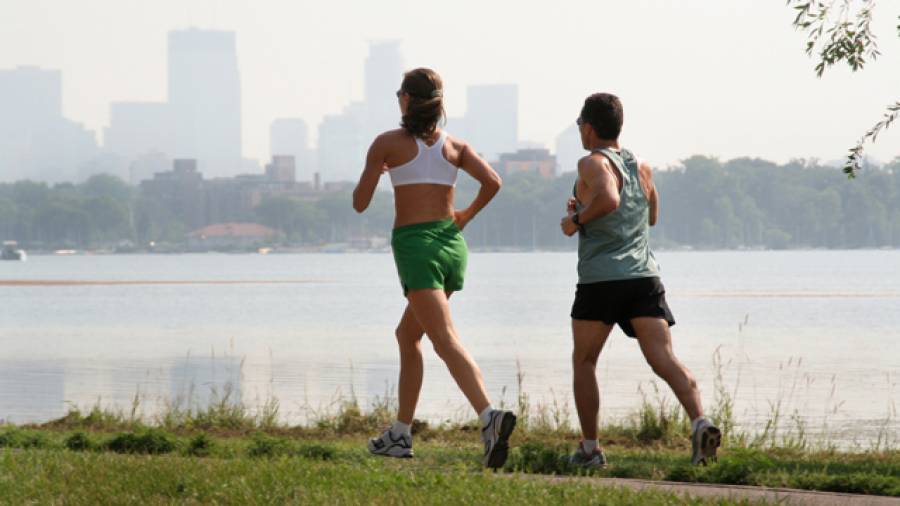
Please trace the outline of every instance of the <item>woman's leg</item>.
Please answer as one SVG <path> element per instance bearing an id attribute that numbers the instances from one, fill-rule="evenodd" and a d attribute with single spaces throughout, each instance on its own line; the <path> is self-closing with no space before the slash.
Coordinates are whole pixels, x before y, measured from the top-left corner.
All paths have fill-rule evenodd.
<path id="1" fill-rule="evenodd" d="M 424 333 L 413 313 L 410 305 L 407 306 L 395 333 L 399 348 L 400 356 L 400 368 L 398 384 L 398 402 L 399 406 L 397 419 L 401 422 L 407 424 L 412 424 L 415 410 L 423 381 L 423 358 L 421 348 L 421 339 Z"/>
<path id="2" fill-rule="evenodd" d="M 421 328 L 431 341 L 438 356 L 444 361 L 457 384 L 477 413 L 482 413 L 490 404 L 485 389 L 481 372 L 477 365 L 459 341 L 451 319 L 448 301 L 449 295 L 439 289 L 419 289 L 410 291 L 407 296 L 411 310 Z"/>

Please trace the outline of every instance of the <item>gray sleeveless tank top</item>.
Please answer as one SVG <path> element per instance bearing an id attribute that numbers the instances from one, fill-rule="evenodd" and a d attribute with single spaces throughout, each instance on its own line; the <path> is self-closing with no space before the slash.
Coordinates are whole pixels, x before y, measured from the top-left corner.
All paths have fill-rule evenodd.
<path id="1" fill-rule="evenodd" d="M 624 149 L 619 152 L 607 148 L 592 151 L 605 155 L 617 168 L 622 178 L 619 207 L 615 211 L 585 224 L 579 234 L 578 265 L 579 284 L 652 277 L 660 275 L 658 265 L 649 247 L 649 203 L 640 185 L 637 160 L 631 152 Z M 576 202 L 576 209 L 580 212 L 583 208 L 582 202 Z"/>

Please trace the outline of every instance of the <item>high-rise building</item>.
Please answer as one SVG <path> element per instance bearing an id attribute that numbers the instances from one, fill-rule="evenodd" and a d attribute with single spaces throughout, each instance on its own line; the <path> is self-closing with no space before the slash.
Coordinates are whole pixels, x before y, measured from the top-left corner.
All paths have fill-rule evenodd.
<path id="1" fill-rule="evenodd" d="M 395 93 L 399 88 L 402 81 L 404 69 L 404 63 L 400 48 L 401 41 L 397 40 L 370 42 L 369 52 L 364 65 L 365 80 L 364 99 L 367 112 L 364 135 L 367 139 L 372 139 L 378 134 L 386 130 L 399 127 L 400 115 L 398 103 Z"/>
<path id="2" fill-rule="evenodd" d="M 287 155 L 294 157 L 297 181 L 312 181 L 316 168 L 315 152 L 309 147 L 309 136 L 306 122 L 300 118 L 281 118 L 273 121 L 270 130 L 270 147 L 272 157 Z"/>
<path id="3" fill-rule="evenodd" d="M 576 171 L 578 161 L 581 157 L 585 156 L 586 152 L 582 146 L 580 134 L 577 127 L 574 122 L 556 137 L 556 142 L 555 153 L 558 166 L 557 174 L 563 174 L 569 172 Z"/>
<path id="4" fill-rule="evenodd" d="M 104 130 L 104 150 L 123 157 L 130 162 L 149 153 L 160 153 L 170 156 L 175 152 L 176 137 L 173 130 L 175 123 L 171 108 L 167 103 L 153 102 L 113 102 L 110 107 L 110 126 Z"/>
<path id="5" fill-rule="evenodd" d="M 26 66 L 0 71 L 0 148 L 0 180 L 13 180 L 25 178 L 52 181 L 73 180 L 79 166 L 96 156 L 97 148 L 94 132 L 87 130 L 80 124 L 70 121 L 62 116 L 62 79 L 60 71 Z"/>
<path id="6" fill-rule="evenodd" d="M 241 89 L 236 52 L 235 32 L 201 30 L 193 29 L 168 32 L 168 98 L 175 123 L 175 157 L 197 159 L 200 170 L 210 176 L 230 176 L 240 172 L 242 163 L 241 148 Z"/>
<path id="7" fill-rule="evenodd" d="M 365 159 L 367 148 L 367 140 L 364 136 L 365 112 L 365 106 L 357 101 L 347 106 L 342 113 L 324 116 L 318 131 L 318 167 L 323 182 L 356 181 L 361 173 Z"/>
<path id="8" fill-rule="evenodd" d="M 518 85 L 504 84 L 497 85 L 476 85 L 467 87 L 467 108 L 465 118 L 466 133 L 470 144 L 480 153 L 488 159 L 493 159 L 503 153 L 515 151 L 518 140 Z"/>

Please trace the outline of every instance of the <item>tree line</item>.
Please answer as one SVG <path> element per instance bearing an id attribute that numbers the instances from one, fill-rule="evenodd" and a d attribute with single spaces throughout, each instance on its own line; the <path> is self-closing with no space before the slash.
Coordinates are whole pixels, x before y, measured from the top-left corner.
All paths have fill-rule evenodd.
<path id="1" fill-rule="evenodd" d="M 650 234 L 655 247 L 718 249 L 755 248 L 867 248 L 900 247 L 900 157 L 882 167 L 864 169 L 855 180 L 849 181 L 838 171 L 811 161 L 797 160 L 782 165 L 750 157 L 725 161 L 696 155 L 683 161 L 679 167 L 657 171 L 654 176 L 661 198 L 660 221 Z M 29 181 L 0 184 L 0 236 L 34 248 L 121 248 L 144 249 L 149 242 L 183 245 L 189 230 L 183 219 L 139 191 L 111 175 L 97 175 L 80 184 L 48 184 Z M 496 198 L 465 230 L 466 241 L 473 247 L 496 249 L 572 249 L 575 241 L 560 234 L 558 224 L 575 179 L 575 173 L 567 173 L 548 181 L 534 174 L 514 174 L 504 178 L 504 186 Z M 369 210 L 361 216 L 352 211 L 350 191 L 317 194 L 308 198 L 272 197 L 241 218 L 281 231 L 278 243 L 310 245 L 345 242 L 372 236 L 389 237 L 393 216 L 391 193 L 378 191 Z M 476 182 L 461 174 L 456 196 L 457 206 L 467 205 L 477 190 Z"/>

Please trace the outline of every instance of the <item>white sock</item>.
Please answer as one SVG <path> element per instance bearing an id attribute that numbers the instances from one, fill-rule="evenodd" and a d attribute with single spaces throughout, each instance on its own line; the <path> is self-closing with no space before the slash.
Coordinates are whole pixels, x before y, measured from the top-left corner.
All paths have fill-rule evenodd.
<path id="1" fill-rule="evenodd" d="M 589 455 L 593 454 L 594 450 L 599 447 L 599 443 L 597 439 L 589 440 L 586 439 L 582 441 L 582 446 L 585 453 Z"/>
<path id="2" fill-rule="evenodd" d="M 407 424 L 399 421 L 395 421 L 390 428 L 390 432 L 394 435 L 404 435 L 411 436 L 411 428 L 410 424 Z"/>
<path id="3" fill-rule="evenodd" d="M 488 425 L 491 420 L 491 415 L 494 410 L 489 404 L 479 415 L 479 419 L 483 427 Z"/>
<path id="4" fill-rule="evenodd" d="M 691 421 L 692 430 L 692 434 L 696 433 L 700 428 L 707 426 L 712 424 L 707 420 L 705 416 L 700 416 Z"/>

